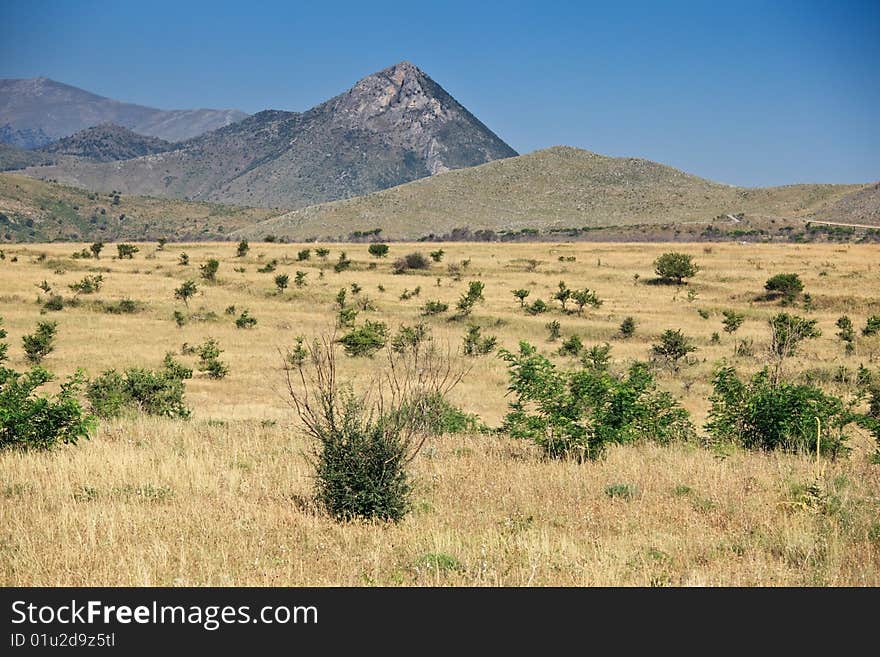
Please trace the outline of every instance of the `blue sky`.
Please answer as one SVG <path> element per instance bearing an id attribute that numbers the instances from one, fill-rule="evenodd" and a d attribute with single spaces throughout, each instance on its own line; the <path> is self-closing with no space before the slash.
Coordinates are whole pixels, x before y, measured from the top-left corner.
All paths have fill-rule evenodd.
<path id="1" fill-rule="evenodd" d="M 520 153 L 563 143 L 611 155 L 646 157 L 725 183 L 766 186 L 799 182 L 869 182 L 880 177 L 880 2 L 601 2 L 311 2 L 165 2 L 31 0 L 27 2 L 0 1 L 0 78 L 45 76 L 121 100 L 165 108 L 235 107 L 252 113 L 266 108 L 304 110 L 350 87 L 359 78 L 404 59 L 417 64 Z"/>

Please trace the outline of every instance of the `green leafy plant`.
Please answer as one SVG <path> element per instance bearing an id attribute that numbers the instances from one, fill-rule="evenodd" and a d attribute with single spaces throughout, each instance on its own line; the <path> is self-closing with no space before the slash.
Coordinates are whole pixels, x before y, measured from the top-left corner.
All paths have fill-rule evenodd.
<path id="1" fill-rule="evenodd" d="M 341 272 L 350 268 L 352 264 L 352 260 L 348 258 L 345 251 L 341 251 L 337 262 L 334 266 L 334 271 L 337 273 Z"/>
<path id="2" fill-rule="evenodd" d="M 671 365 L 677 371 L 679 367 L 679 361 L 684 358 L 690 353 L 696 351 L 696 347 L 691 343 L 691 339 L 682 333 L 680 329 L 673 330 L 668 328 L 659 338 L 658 342 L 652 345 L 652 352 L 655 357 L 662 358 Z"/>
<path id="3" fill-rule="evenodd" d="M 371 356 L 384 347 L 388 339 L 388 329 L 386 323 L 367 321 L 361 326 L 355 328 L 338 340 L 342 344 L 346 354 L 351 357 L 367 357 Z"/>
<path id="4" fill-rule="evenodd" d="M 477 356 L 489 354 L 495 349 L 498 339 L 494 336 L 483 336 L 480 327 L 476 325 L 471 325 L 467 327 L 463 341 L 463 353 L 468 356 Z"/>
<path id="5" fill-rule="evenodd" d="M 559 321 L 553 320 L 545 325 L 545 327 L 548 331 L 548 341 L 553 342 L 557 341 L 561 336 L 561 325 Z"/>
<path id="6" fill-rule="evenodd" d="M 236 250 L 236 256 L 240 258 L 246 256 L 250 249 L 248 241 L 246 239 L 242 239 L 238 244 Z"/>
<path id="7" fill-rule="evenodd" d="M 218 358 L 223 351 L 220 347 L 218 342 L 213 338 L 207 338 L 201 345 L 196 348 L 199 358 L 199 362 L 197 368 L 200 372 L 206 373 L 209 378 L 218 379 L 225 377 L 229 371 L 229 367 Z"/>
<path id="8" fill-rule="evenodd" d="M 50 353 L 54 350 L 54 343 L 57 332 L 57 322 L 38 322 L 35 333 L 22 336 L 23 346 L 27 360 L 32 363 L 38 364 Z"/>
<path id="9" fill-rule="evenodd" d="M 627 339 L 631 337 L 635 334 L 636 327 L 636 323 L 634 318 L 630 316 L 626 316 L 618 328 L 619 334 L 622 338 Z"/>
<path id="10" fill-rule="evenodd" d="M 387 244 L 379 243 L 371 243 L 368 248 L 368 253 L 372 256 L 378 258 L 386 257 L 389 251 L 389 247 Z"/>
<path id="11" fill-rule="evenodd" d="M 99 274 L 97 275 L 88 275 L 79 281 L 68 286 L 73 291 L 77 294 L 91 294 L 99 291 L 103 281 L 103 276 Z"/>
<path id="12" fill-rule="evenodd" d="M 139 248 L 134 245 L 125 243 L 117 244 L 118 259 L 133 259 L 134 255 L 139 252 Z"/>
<path id="13" fill-rule="evenodd" d="M 236 327 L 240 329 L 249 329 L 254 327 L 257 323 L 257 319 L 250 315 L 249 311 L 246 309 L 241 312 L 241 314 L 236 318 L 235 323 Z"/>
<path id="14" fill-rule="evenodd" d="M 302 262 L 310 260 L 311 254 L 311 249 L 307 248 L 298 251 L 297 256 L 297 261 Z"/>
<path id="15" fill-rule="evenodd" d="M 428 300 L 421 310 L 421 314 L 427 316 L 440 314 L 446 312 L 449 305 L 436 300 Z"/>
<path id="16" fill-rule="evenodd" d="M 791 305 L 801 293 L 804 287 L 802 282 L 797 274 L 791 273 L 781 273 L 773 276 L 765 282 L 766 299 L 781 299 L 782 305 Z"/>
<path id="17" fill-rule="evenodd" d="M 526 289 L 516 289 L 512 291 L 513 296 L 519 301 L 521 307 L 525 307 L 525 299 L 530 295 L 530 291 Z"/>
<path id="18" fill-rule="evenodd" d="M 699 267 L 694 261 L 691 255 L 678 252 L 669 252 L 661 255 L 654 262 L 655 272 L 662 282 L 674 282 L 679 285 L 683 284 L 685 278 L 690 278 L 696 275 L 699 271 Z"/>
<path id="19" fill-rule="evenodd" d="M 197 284 L 192 280 L 187 280 L 181 284 L 181 286 L 175 289 L 174 294 L 175 298 L 182 300 L 188 308 L 188 301 L 198 292 Z"/>
<path id="20" fill-rule="evenodd" d="M 613 443 L 621 444 L 647 440 L 662 444 L 694 438 L 694 430 L 687 412 L 678 405 L 668 393 L 658 391 L 648 368 L 640 362 L 632 365 L 625 376 L 617 376 L 606 370 L 583 369 L 568 371 L 559 369 L 527 342 L 520 342 L 518 353 L 501 349 L 500 356 L 507 362 L 509 378 L 508 392 L 514 397 L 502 428 L 513 437 L 528 439 L 539 445 L 550 458 L 594 459 L 601 455 L 606 445 Z"/>
<path id="21" fill-rule="evenodd" d="M 220 264 L 218 260 L 211 258 L 200 266 L 201 277 L 210 282 L 216 281 L 216 276 Z"/>
<path id="22" fill-rule="evenodd" d="M 279 274 L 275 276 L 274 281 L 275 284 L 278 289 L 279 294 L 283 294 L 289 283 L 289 274 Z"/>

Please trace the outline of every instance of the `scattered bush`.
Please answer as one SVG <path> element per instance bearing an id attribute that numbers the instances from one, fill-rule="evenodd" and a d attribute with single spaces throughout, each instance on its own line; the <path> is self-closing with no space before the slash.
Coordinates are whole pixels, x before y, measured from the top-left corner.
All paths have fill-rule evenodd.
<path id="1" fill-rule="evenodd" d="M 249 329 L 254 327 L 257 323 L 257 319 L 250 315 L 248 310 L 246 309 L 242 311 L 239 317 L 236 318 L 235 323 L 236 327 L 240 329 Z"/>
<path id="2" fill-rule="evenodd" d="M 331 250 L 323 247 L 319 247 L 315 249 L 316 255 L 323 260 L 326 260 Z"/>
<path id="3" fill-rule="evenodd" d="M 446 312 L 448 309 L 448 305 L 439 301 L 429 299 L 421 309 L 421 314 L 427 316 L 439 314 Z"/>
<path id="4" fill-rule="evenodd" d="M 41 362 L 46 356 L 54 350 L 54 341 L 57 331 L 57 322 L 39 322 L 35 333 L 23 336 L 22 340 L 26 357 L 29 362 L 37 364 Z"/>
<path id="5" fill-rule="evenodd" d="M 430 261 L 422 252 L 412 252 L 396 260 L 392 265 L 392 269 L 395 274 L 401 274 L 411 270 L 425 270 L 430 269 Z"/>
<path id="6" fill-rule="evenodd" d="M 513 296 L 520 302 L 520 306 L 523 307 L 525 306 L 525 299 L 530 295 L 530 291 L 526 289 L 517 289 L 512 291 Z"/>
<path id="7" fill-rule="evenodd" d="M 397 333 L 392 339 L 390 343 L 391 349 L 396 353 L 402 353 L 408 349 L 412 350 L 417 349 L 425 342 L 431 339 L 430 334 L 430 327 L 422 322 L 414 326 L 401 325 Z"/>
<path id="8" fill-rule="evenodd" d="M 99 241 L 91 244 L 89 248 L 95 259 L 99 259 L 100 253 L 104 247 L 104 243 Z"/>
<path id="9" fill-rule="evenodd" d="M 476 356 L 489 354 L 495 349 L 498 339 L 494 336 L 483 336 L 480 327 L 476 325 L 470 325 L 467 329 L 463 341 L 463 353 L 468 356 Z"/>
<path id="10" fill-rule="evenodd" d="M 438 263 L 441 262 L 445 253 L 443 249 L 440 249 L 430 252 L 430 256 L 433 261 Z"/>
<path id="11" fill-rule="evenodd" d="M 295 274 L 294 282 L 297 287 L 303 287 L 307 284 L 306 281 L 307 273 L 303 271 L 297 270 Z"/>
<path id="12" fill-rule="evenodd" d="M 138 368 L 129 368 L 122 374 L 114 370 L 108 370 L 98 377 L 89 382 L 86 394 L 92 410 L 96 415 L 106 418 L 118 417 L 126 412 L 142 412 L 146 414 L 174 418 L 188 418 L 192 412 L 186 406 L 184 398 L 185 388 L 183 380 L 192 376 L 192 371 L 178 363 L 168 355 L 165 361 L 165 369 L 154 371 Z"/>
<path id="13" fill-rule="evenodd" d="M 220 264 L 218 260 L 212 258 L 200 266 L 201 277 L 206 280 L 212 282 L 216 281 L 216 276 Z"/>
<path id="14" fill-rule="evenodd" d="M 248 253 L 250 249 L 248 241 L 246 239 L 242 239 L 237 245 L 236 254 L 237 257 L 244 257 Z"/>
<path id="15" fill-rule="evenodd" d="M 387 325 L 381 322 L 372 322 L 368 320 L 360 327 L 355 328 L 343 337 L 339 339 L 339 343 L 343 345 L 346 354 L 351 357 L 367 357 L 371 356 L 384 347 L 388 338 L 388 330 Z"/>
<path id="16" fill-rule="evenodd" d="M 119 259 L 133 259 L 135 253 L 139 252 L 139 248 L 134 245 L 125 243 L 117 244 L 118 255 Z"/>
<path id="17" fill-rule="evenodd" d="M 460 318 L 469 315 L 477 302 L 483 302 L 484 298 L 483 294 L 484 288 L 484 283 L 480 281 L 471 281 L 466 292 L 461 295 L 457 304 L 457 312 L 456 317 Z"/>
<path id="18" fill-rule="evenodd" d="M 867 337 L 868 336 L 872 336 L 880 333 L 880 315 L 874 315 L 867 318 L 865 327 L 862 330 L 862 335 Z"/>
<path id="19" fill-rule="evenodd" d="M 371 256 L 378 258 L 386 257 L 389 251 L 389 247 L 387 244 L 377 243 L 373 243 L 368 246 L 368 251 Z"/>
<path id="20" fill-rule="evenodd" d="M 631 443 L 646 439 L 662 444 L 693 438 L 694 431 L 687 412 L 678 405 L 668 393 L 658 391 L 647 367 L 639 363 L 633 365 L 625 377 L 616 376 L 607 371 L 586 370 L 562 371 L 527 342 L 520 342 L 518 354 L 502 349 L 500 355 L 507 362 L 510 381 L 508 391 L 515 396 L 502 428 L 514 437 L 529 439 L 541 447 L 549 458 L 593 459 L 601 455 L 606 445 L 613 443 Z"/>
<path id="21" fill-rule="evenodd" d="M 836 325 L 839 330 L 836 335 L 839 339 L 845 343 L 845 347 L 846 353 L 851 353 L 853 350 L 853 343 L 855 339 L 855 333 L 853 324 L 848 316 L 844 315 L 837 319 Z"/>
<path id="22" fill-rule="evenodd" d="M 311 254 L 311 249 L 306 248 L 298 251 L 297 256 L 297 261 L 302 262 L 310 260 Z"/>
<path id="23" fill-rule="evenodd" d="M 652 346 L 652 352 L 654 356 L 665 359 L 676 370 L 678 370 L 680 360 L 696 350 L 696 347 L 692 345 L 691 339 L 682 333 L 680 329 L 673 330 L 669 328 L 659 337 L 659 341 Z"/>
<path id="24" fill-rule="evenodd" d="M 352 262 L 347 256 L 345 251 L 341 251 L 337 262 L 334 266 L 334 271 L 337 273 L 341 272 L 350 268 L 352 264 Z"/>
<path id="25" fill-rule="evenodd" d="M 618 328 L 619 334 L 622 338 L 627 339 L 633 336 L 635 332 L 636 327 L 636 323 L 633 317 L 627 316 L 622 322 Z"/>
<path id="26" fill-rule="evenodd" d="M 547 303 L 540 299 L 536 299 L 532 304 L 525 307 L 527 314 L 531 315 L 535 315 L 542 314 L 548 312 L 550 308 Z"/>
<path id="27" fill-rule="evenodd" d="M 579 336 L 575 335 L 571 335 L 570 337 L 564 340 L 559 350 L 559 355 L 576 357 L 580 354 L 583 348 L 583 344 Z"/>
<path id="28" fill-rule="evenodd" d="M 733 367 L 722 367 L 716 372 L 713 382 L 714 388 L 706 428 L 710 435 L 719 440 L 730 441 L 749 449 L 780 450 L 799 452 L 815 452 L 817 439 L 817 417 L 821 424 L 820 452 L 833 457 L 844 451 L 846 438 L 843 429 L 856 418 L 839 398 L 828 395 L 812 385 L 796 385 L 786 382 L 774 383 L 767 369 L 763 370 L 746 383 L 740 380 Z"/>
<path id="29" fill-rule="evenodd" d="M 275 276 L 274 281 L 275 284 L 278 289 L 279 294 L 283 294 L 289 283 L 289 274 L 280 274 Z"/>
<path id="30" fill-rule="evenodd" d="M 210 378 L 217 379 L 223 378 L 227 375 L 229 370 L 228 366 L 218 358 L 222 352 L 217 341 L 212 338 L 208 338 L 203 344 L 196 348 L 199 358 L 198 370 L 207 374 Z"/>
<path id="31" fill-rule="evenodd" d="M 662 282 L 674 282 L 679 285 L 683 284 L 683 279 L 694 277 L 699 270 L 691 255 L 675 252 L 668 252 L 658 257 L 654 262 L 655 272 Z"/>
<path id="32" fill-rule="evenodd" d="M 557 341 L 561 336 L 561 326 L 559 321 L 553 320 L 545 325 L 545 328 L 549 331 L 548 341 L 553 342 Z"/>
<path id="33" fill-rule="evenodd" d="M 182 300 L 188 308 L 188 300 L 197 293 L 197 284 L 192 280 L 187 280 L 179 287 L 175 289 L 174 294 L 175 298 Z"/>
<path id="34" fill-rule="evenodd" d="M 68 286 L 73 291 L 78 294 L 91 294 L 99 291 L 103 281 L 103 276 L 99 274 L 94 276 L 88 275 L 79 281 Z"/>
<path id="35" fill-rule="evenodd" d="M 782 301 L 782 305 L 791 305 L 802 291 L 804 287 L 798 275 L 793 273 L 783 273 L 775 275 L 766 281 L 765 286 L 766 293 L 766 298 L 770 300 L 780 298 Z"/>
<path id="36" fill-rule="evenodd" d="M 48 311 L 55 311 L 55 312 L 63 310 L 65 303 L 63 297 L 59 295 L 52 295 L 43 303 L 43 308 Z"/>
<path id="37" fill-rule="evenodd" d="M 272 259 L 263 266 L 258 268 L 257 271 L 259 273 L 271 273 L 275 271 L 277 266 L 277 259 Z"/>
<path id="38" fill-rule="evenodd" d="M 729 334 L 733 334 L 740 328 L 743 323 L 745 318 L 743 314 L 738 313 L 732 310 L 726 310 L 722 311 L 723 317 L 722 323 L 724 331 Z"/>
<path id="39" fill-rule="evenodd" d="M 188 266 L 189 264 L 189 257 L 187 253 L 185 252 L 181 252 L 178 257 L 178 264 L 181 266 Z"/>

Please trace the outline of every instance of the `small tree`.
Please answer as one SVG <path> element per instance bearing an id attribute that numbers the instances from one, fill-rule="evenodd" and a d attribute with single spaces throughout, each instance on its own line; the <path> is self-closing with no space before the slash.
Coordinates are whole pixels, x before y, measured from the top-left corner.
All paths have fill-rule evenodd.
<path id="1" fill-rule="evenodd" d="M 225 377 L 229 371 L 229 367 L 218 358 L 223 351 L 220 347 L 218 342 L 213 338 L 207 338 L 205 342 L 197 348 L 199 359 L 198 370 L 207 374 L 208 378 L 219 379 Z"/>
<path id="2" fill-rule="evenodd" d="M 731 334 L 735 333 L 740 328 L 743 323 L 745 318 L 743 314 L 738 313 L 732 310 L 724 310 L 722 313 L 724 318 L 722 321 L 723 329 L 726 333 Z"/>
<path id="3" fill-rule="evenodd" d="M 89 247 L 92 254 L 95 259 L 99 259 L 100 253 L 104 247 L 104 243 L 99 241 L 94 243 Z"/>
<path id="4" fill-rule="evenodd" d="M 103 282 L 103 276 L 99 274 L 94 276 L 88 275 L 79 281 L 68 286 L 68 287 L 77 294 L 90 294 L 98 292 Z"/>
<path id="5" fill-rule="evenodd" d="M 874 315 L 867 318 L 865 327 L 862 330 L 862 335 L 866 337 L 875 335 L 880 333 L 880 315 Z"/>
<path id="6" fill-rule="evenodd" d="M 438 263 L 441 262 L 445 253 L 443 249 L 440 249 L 430 252 L 430 256 L 433 261 Z"/>
<path id="7" fill-rule="evenodd" d="M 570 356 L 575 357 L 579 356 L 583 348 L 583 343 L 579 336 L 575 334 L 563 341 L 563 342 L 559 350 L 559 354 L 565 356 Z"/>
<path id="8" fill-rule="evenodd" d="M 295 274 L 294 282 L 297 287 L 303 287 L 307 284 L 306 279 L 307 273 L 303 271 L 297 270 Z"/>
<path id="9" fill-rule="evenodd" d="M 117 245 L 118 255 L 119 259 L 133 259 L 135 253 L 139 252 L 139 248 L 131 244 L 123 243 Z"/>
<path id="10" fill-rule="evenodd" d="M 520 302 L 520 306 L 523 307 L 525 306 L 525 299 L 530 295 L 530 291 L 526 289 L 516 289 L 512 291 L 513 296 Z"/>
<path id="11" fill-rule="evenodd" d="M 633 336 L 635 332 L 636 326 L 636 322 L 632 316 L 626 316 L 619 326 L 619 333 L 622 338 L 627 339 Z"/>
<path id="12" fill-rule="evenodd" d="M 389 247 L 387 244 L 379 243 L 373 243 L 368 246 L 368 251 L 371 256 L 378 258 L 386 257 L 389 251 Z"/>
<path id="13" fill-rule="evenodd" d="M 463 353 L 468 356 L 472 356 L 485 355 L 492 352 L 495 348 L 497 343 L 497 338 L 494 336 L 483 336 L 479 325 L 469 325 L 466 331 L 463 342 Z"/>
<path id="14" fill-rule="evenodd" d="M 297 262 L 301 262 L 310 260 L 311 253 L 311 249 L 307 248 L 298 251 L 297 256 Z"/>
<path id="15" fill-rule="evenodd" d="M 175 298 L 182 300 L 188 309 L 188 300 L 195 295 L 197 291 L 197 284 L 192 280 L 187 280 L 178 287 L 174 292 Z"/>
<path id="16" fill-rule="evenodd" d="M 677 371 L 679 368 L 678 362 L 690 353 L 695 351 L 696 347 L 692 345 L 690 338 L 683 334 L 680 329 L 673 330 L 669 329 L 664 332 L 660 337 L 658 342 L 652 345 L 652 353 L 657 357 L 663 358 L 672 365 L 673 369 Z"/>
<path id="17" fill-rule="evenodd" d="M 662 281 L 674 281 L 679 285 L 683 284 L 683 279 L 694 277 L 699 270 L 691 255 L 677 252 L 668 252 L 658 257 L 654 262 L 655 271 Z"/>
<path id="18" fill-rule="evenodd" d="M 385 346 L 388 338 L 388 330 L 387 325 L 381 322 L 372 322 L 368 320 L 362 326 L 354 329 L 338 340 L 342 344 L 347 355 L 353 357 L 369 357 Z"/>
<path id="19" fill-rule="evenodd" d="M 822 333 L 816 326 L 816 320 L 808 320 L 798 316 L 780 312 L 768 321 L 771 328 L 771 341 L 769 349 L 769 353 L 773 366 L 771 377 L 771 381 L 774 386 L 778 384 L 781 378 L 783 365 L 785 360 L 795 355 L 801 343 L 805 340 L 819 337 Z"/>
<path id="20" fill-rule="evenodd" d="M 323 260 L 326 260 L 329 255 L 330 251 L 329 249 L 323 247 L 319 247 L 315 249 L 316 255 Z"/>
<path id="21" fill-rule="evenodd" d="M 246 239 L 242 239 L 237 245 L 236 254 L 237 257 L 243 257 L 247 254 L 250 249 L 248 241 Z"/>
<path id="22" fill-rule="evenodd" d="M 563 312 L 566 312 L 566 305 L 572 296 L 572 290 L 568 288 L 564 281 L 560 281 L 558 287 L 558 291 L 555 293 L 553 298 L 559 301 Z"/>
<path id="23" fill-rule="evenodd" d="M 212 282 L 216 282 L 216 275 L 220 264 L 218 260 L 212 258 L 200 266 L 201 277 L 206 280 Z"/>
<path id="24" fill-rule="evenodd" d="M 57 322 L 39 322 L 36 331 L 32 334 L 23 336 L 22 340 L 27 360 L 32 363 L 38 364 L 50 353 L 54 350 L 54 341 L 57 331 Z"/>
<path id="25" fill-rule="evenodd" d="M 279 294 L 283 294 L 289 283 L 289 276 L 286 274 L 280 274 L 275 276 L 274 281 L 277 288 L 278 288 Z"/>
<path id="26" fill-rule="evenodd" d="M 188 266 L 189 264 L 189 257 L 187 253 L 185 252 L 181 252 L 178 257 L 178 264 L 181 266 Z"/>
<path id="27" fill-rule="evenodd" d="M 162 251 L 164 251 L 164 249 L 167 243 L 167 239 L 163 237 L 164 238 L 159 238 L 157 241 L 157 250 Z"/>
<path id="28" fill-rule="evenodd" d="M 475 304 L 484 301 L 483 290 L 484 292 L 484 283 L 481 281 L 471 281 L 466 292 L 461 295 L 457 304 L 457 317 L 461 318 L 470 314 Z"/>
<path id="29" fill-rule="evenodd" d="M 235 323 L 236 327 L 240 329 L 246 329 L 253 328 L 257 323 L 257 319 L 250 315 L 249 311 L 246 309 L 242 311 L 239 317 L 236 318 Z"/>
<path id="30" fill-rule="evenodd" d="M 837 319 L 836 325 L 839 330 L 836 335 L 839 339 L 845 343 L 845 350 L 847 354 L 852 353 L 854 348 L 853 343 L 855 337 L 854 325 L 848 316 L 844 315 Z"/>
<path id="31" fill-rule="evenodd" d="M 801 293 L 804 288 L 803 284 L 798 275 L 793 273 L 784 273 L 775 275 L 766 281 L 765 286 L 768 299 L 781 298 L 782 305 L 791 305 Z"/>
<path id="32" fill-rule="evenodd" d="M 603 302 L 598 298 L 597 294 L 593 291 L 585 288 L 572 291 L 571 297 L 577 307 L 577 313 L 580 317 L 583 313 L 583 309 L 587 304 L 593 308 L 597 308 L 601 306 Z"/>
<path id="33" fill-rule="evenodd" d="M 561 337 L 561 325 L 559 321 L 553 320 L 545 325 L 545 327 L 549 333 L 548 340 L 553 343 Z"/>

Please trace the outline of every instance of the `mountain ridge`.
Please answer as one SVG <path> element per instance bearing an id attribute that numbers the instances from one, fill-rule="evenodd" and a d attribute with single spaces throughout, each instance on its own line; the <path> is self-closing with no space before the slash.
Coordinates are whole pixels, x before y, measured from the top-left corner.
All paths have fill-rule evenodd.
<path id="1" fill-rule="evenodd" d="M 239 120 L 247 115 L 239 110 L 191 109 L 164 110 L 108 98 L 74 86 L 43 77 L 0 79 L 0 140 L 24 148 L 38 148 L 87 128 L 110 122 L 146 136 L 156 137 L 172 142 L 184 140 Z"/>
<path id="2" fill-rule="evenodd" d="M 131 193 L 267 207 L 304 207 L 325 201 L 356 196 L 445 171 L 517 155 L 513 150 L 425 73 L 406 61 L 360 79 L 350 89 L 301 113 L 267 109 L 235 123 L 182 142 L 170 152 L 107 164 L 65 162 L 58 166 L 26 171 L 31 175 L 100 191 L 119 190 Z"/>

